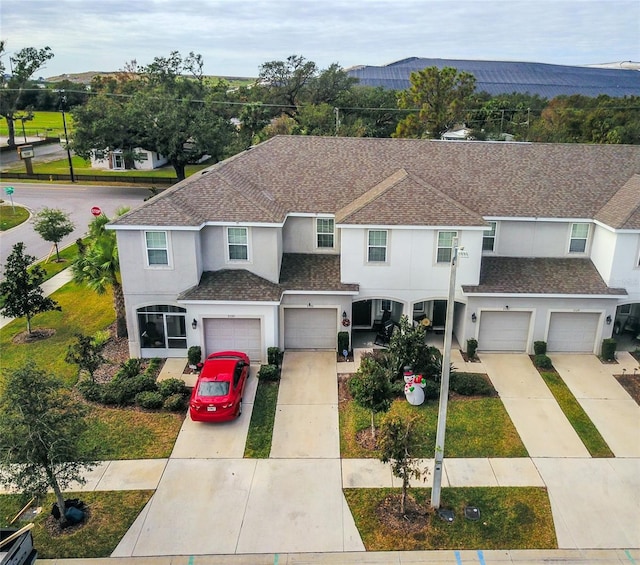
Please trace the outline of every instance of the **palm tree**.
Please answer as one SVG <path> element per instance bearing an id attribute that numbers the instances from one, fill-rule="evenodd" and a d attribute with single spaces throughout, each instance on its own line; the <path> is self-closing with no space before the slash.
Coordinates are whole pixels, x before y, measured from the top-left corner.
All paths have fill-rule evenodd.
<path id="1" fill-rule="evenodd" d="M 127 337 L 126 313 L 123 290 L 120 278 L 120 271 L 116 235 L 114 231 L 105 230 L 105 226 L 109 221 L 108 216 L 102 215 L 95 218 L 89 226 L 89 234 L 92 240 L 89 246 L 79 254 L 72 266 L 73 273 L 75 282 L 82 282 L 99 294 L 104 294 L 111 286 L 116 317 L 116 337 Z M 129 209 L 122 209 L 116 210 L 116 216 L 121 215 Z"/>

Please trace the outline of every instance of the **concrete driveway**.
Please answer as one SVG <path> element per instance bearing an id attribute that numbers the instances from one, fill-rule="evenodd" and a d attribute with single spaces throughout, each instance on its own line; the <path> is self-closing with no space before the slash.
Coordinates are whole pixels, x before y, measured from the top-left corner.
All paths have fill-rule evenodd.
<path id="1" fill-rule="evenodd" d="M 338 431 L 336 362 L 335 353 L 317 352 L 287 352 L 285 356 L 273 437 L 271 459 L 242 459 L 250 415 L 249 398 L 254 399 L 255 385 L 245 392 L 245 408 L 240 419 L 227 425 L 204 425 L 186 420 L 154 495 L 113 553 L 112 557 L 179 555 L 205 555 L 271 553 L 364 551 L 363 544 L 343 495 Z"/>
<path id="2" fill-rule="evenodd" d="M 592 355 L 554 354 L 551 358 L 554 366 L 575 397 L 594 424 L 616 457 L 640 457 L 640 407 L 617 381 L 613 375 L 623 372 L 618 364 L 602 364 L 598 358 Z"/>
<path id="3" fill-rule="evenodd" d="M 550 391 L 526 354 L 485 354 L 480 355 L 482 362 L 528 452 L 531 457 L 590 457 L 589 453 L 558 405 Z"/>

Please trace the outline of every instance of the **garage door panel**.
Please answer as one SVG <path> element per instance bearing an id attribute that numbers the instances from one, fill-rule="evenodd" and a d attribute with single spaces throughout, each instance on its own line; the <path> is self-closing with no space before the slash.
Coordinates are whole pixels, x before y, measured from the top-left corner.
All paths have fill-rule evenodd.
<path id="1" fill-rule="evenodd" d="M 600 315 L 596 313 L 570 312 L 553 312 L 550 317 L 549 330 L 547 340 L 547 350 L 550 352 L 560 352 L 593 353 L 599 323 Z"/>
<path id="2" fill-rule="evenodd" d="M 217 351 L 230 350 L 235 350 L 245 352 L 252 361 L 262 361 L 262 345 L 261 324 L 259 319 L 252 319 L 232 318 L 226 319 L 222 318 L 220 319 L 205 319 L 205 346 L 207 355 Z"/>
<path id="3" fill-rule="evenodd" d="M 286 308 L 284 312 L 284 321 L 285 349 L 335 349 L 337 340 L 337 313 L 336 309 L 320 308 L 311 309 L 305 308 Z"/>
<path id="4" fill-rule="evenodd" d="M 478 349 L 482 351 L 498 351 L 525 352 L 527 348 L 531 315 L 531 312 L 511 312 L 501 311 L 499 312 L 482 312 L 480 319 L 480 327 L 478 341 Z"/>

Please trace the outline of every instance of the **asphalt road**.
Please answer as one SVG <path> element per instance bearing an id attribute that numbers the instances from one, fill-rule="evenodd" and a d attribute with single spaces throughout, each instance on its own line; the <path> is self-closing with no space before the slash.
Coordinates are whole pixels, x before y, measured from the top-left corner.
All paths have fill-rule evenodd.
<path id="1" fill-rule="evenodd" d="M 69 213 L 76 229 L 59 244 L 60 248 L 70 244 L 85 234 L 92 219 L 91 208 L 98 205 L 106 216 L 112 217 L 119 207 L 127 206 L 133 209 L 139 206 L 150 193 L 147 188 L 64 184 L 36 184 L 9 182 L 0 182 L 1 198 L 8 202 L 10 201 L 4 190 L 6 186 L 14 186 L 13 204 L 24 206 L 34 214 L 46 207 L 60 209 Z M 39 259 L 47 257 L 52 249 L 52 244 L 43 240 L 34 230 L 30 220 L 15 228 L 0 234 L 0 279 L 3 275 L 6 259 L 11 252 L 14 244 L 21 241 L 25 243 L 27 253 Z"/>

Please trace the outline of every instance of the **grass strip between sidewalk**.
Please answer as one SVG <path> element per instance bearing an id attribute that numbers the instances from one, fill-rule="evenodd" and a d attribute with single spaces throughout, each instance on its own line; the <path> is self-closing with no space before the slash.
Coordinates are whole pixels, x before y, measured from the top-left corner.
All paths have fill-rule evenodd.
<path id="1" fill-rule="evenodd" d="M 270 453 L 279 387 L 279 381 L 269 382 L 270 381 L 259 380 L 253 407 L 245 448 L 244 458 L 268 458 Z"/>
<path id="2" fill-rule="evenodd" d="M 585 446 L 592 457 L 602 458 L 615 456 L 593 423 L 561 377 L 556 371 L 538 370 L 541 376 L 549 388 L 561 409 Z"/>

